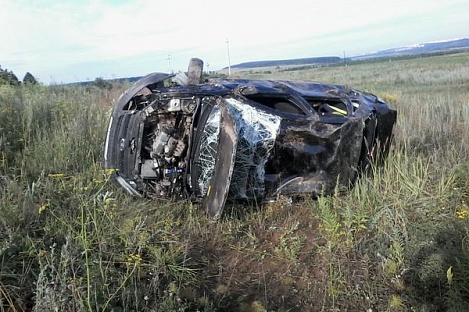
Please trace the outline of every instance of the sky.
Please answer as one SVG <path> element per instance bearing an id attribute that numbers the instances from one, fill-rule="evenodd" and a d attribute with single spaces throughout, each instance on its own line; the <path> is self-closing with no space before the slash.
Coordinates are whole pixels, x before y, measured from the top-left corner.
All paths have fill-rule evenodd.
<path id="1" fill-rule="evenodd" d="M 21 79 L 28 70 L 41 82 L 46 84 L 85 81 L 101 77 L 105 79 L 146 75 L 151 72 L 185 71 L 191 57 L 201 58 L 205 63 L 205 70 L 218 70 L 228 66 L 250 61 L 287 59 L 323 56 L 354 56 L 391 48 L 421 43 L 469 37 L 469 0 L 329 0 L 325 1 L 305 0 L 191 0 L 0 0 L 0 67 L 13 71 Z"/>

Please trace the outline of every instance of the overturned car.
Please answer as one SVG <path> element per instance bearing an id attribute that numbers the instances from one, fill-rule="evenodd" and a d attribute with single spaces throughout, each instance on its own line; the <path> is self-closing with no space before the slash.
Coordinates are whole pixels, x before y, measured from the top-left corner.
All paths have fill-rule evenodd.
<path id="1" fill-rule="evenodd" d="M 341 85 L 324 84 L 313 82 L 252 80 L 240 79 L 209 79 L 201 82 L 203 63 L 200 59 L 192 59 L 187 73 L 170 74 L 154 73 L 139 80 L 118 99 L 111 116 L 105 144 L 104 165 L 106 169 L 115 169 L 114 179 L 120 186 L 133 195 L 180 199 L 187 198 L 201 203 L 211 217 L 220 217 L 227 200 L 266 200 L 281 195 L 290 196 L 300 194 L 317 195 L 332 192 L 337 184 L 347 186 L 351 184 L 359 171 L 368 165 L 370 161 L 387 152 L 397 113 L 378 97 Z"/>

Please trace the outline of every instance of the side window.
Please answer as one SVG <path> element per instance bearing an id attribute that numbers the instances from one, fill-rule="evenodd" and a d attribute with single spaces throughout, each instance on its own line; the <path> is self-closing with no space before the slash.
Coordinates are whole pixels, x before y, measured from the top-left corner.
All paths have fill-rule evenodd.
<path id="1" fill-rule="evenodd" d="M 296 104 L 289 99 L 284 97 L 279 97 L 265 96 L 261 94 L 254 94 L 252 95 L 245 95 L 246 98 L 260 104 L 285 113 L 295 114 L 302 115 L 306 115 L 306 113 Z"/>
<path id="2" fill-rule="evenodd" d="M 321 116 L 327 116 L 331 117 L 338 116 L 348 116 L 349 114 L 346 104 L 341 101 L 327 100 L 308 100 L 314 110 Z"/>

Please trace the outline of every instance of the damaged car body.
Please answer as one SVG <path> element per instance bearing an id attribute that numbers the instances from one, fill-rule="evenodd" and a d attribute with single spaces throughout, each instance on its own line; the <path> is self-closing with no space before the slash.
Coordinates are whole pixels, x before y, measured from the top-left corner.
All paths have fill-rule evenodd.
<path id="1" fill-rule="evenodd" d="M 136 196 L 176 199 L 190 199 L 200 203 L 211 217 L 219 218 L 227 200 L 265 201 L 281 195 L 290 196 L 305 194 L 313 196 L 332 192 L 337 184 L 347 186 L 353 182 L 358 172 L 379 154 L 385 154 L 389 146 L 397 113 L 378 97 L 346 86 L 309 82 L 210 78 L 201 82 L 203 63 L 200 59 L 191 59 L 188 72 L 175 74 L 153 73 L 139 80 L 120 97 L 113 110 L 105 142 L 104 165 L 106 169 L 115 169 L 114 179 L 126 191 Z"/>

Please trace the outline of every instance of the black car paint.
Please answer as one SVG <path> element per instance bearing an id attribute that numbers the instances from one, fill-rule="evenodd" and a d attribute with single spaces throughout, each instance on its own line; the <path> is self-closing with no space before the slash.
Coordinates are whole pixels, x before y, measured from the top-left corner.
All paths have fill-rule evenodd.
<path id="1" fill-rule="evenodd" d="M 132 195 L 191 199 L 200 202 L 210 215 L 216 218 L 221 215 L 226 200 L 272 198 L 280 194 L 289 195 L 301 194 L 318 195 L 332 192 L 337 183 L 347 186 L 356 178 L 357 172 L 376 156 L 376 146 L 381 147 L 380 153 L 385 155 L 388 150 L 397 113 L 376 96 L 353 89 L 348 86 L 306 82 L 235 79 L 211 79 L 196 85 L 177 85 L 172 74 L 154 73 L 139 80 L 119 99 L 112 114 L 106 140 L 104 168 L 117 170 L 115 180 Z M 275 143 L 261 149 L 251 144 L 245 131 L 254 129 L 242 116 L 243 104 L 253 114 L 265 114 L 267 121 L 271 117 L 278 121 L 276 133 L 271 135 Z M 213 157 L 214 163 L 205 168 L 205 174 L 209 174 L 209 179 L 199 187 L 201 174 L 200 148 L 207 120 L 215 110 L 221 110 L 217 141 Z M 165 138 L 173 135 L 183 151 L 178 159 L 155 155 L 155 149 L 160 151 Z M 264 179 L 257 183 L 257 189 L 249 189 L 253 173 Z M 232 184 L 232 178 L 246 187 L 240 194 Z M 159 181 L 164 181 L 158 188 L 150 185 Z M 143 89 L 147 89 L 147 96 L 138 94 Z M 155 141 L 158 137 L 163 142 L 155 147 Z M 160 119 L 168 123 L 163 126 L 157 124 Z M 247 127 L 241 129 L 237 128 L 236 122 Z M 161 159 L 163 168 L 155 168 Z M 240 163 L 246 158 L 248 165 Z M 147 125 L 150 118 L 154 124 Z M 171 135 L 161 134 L 167 130 Z"/>

